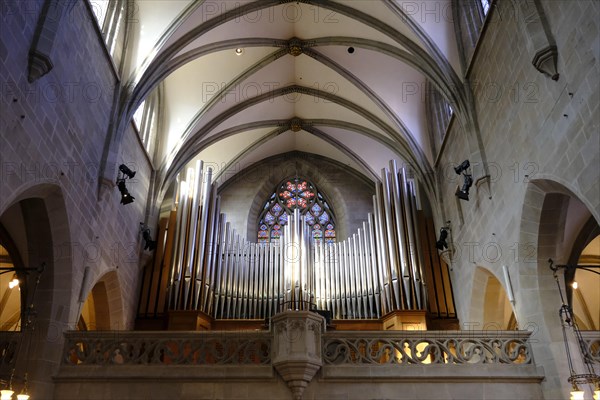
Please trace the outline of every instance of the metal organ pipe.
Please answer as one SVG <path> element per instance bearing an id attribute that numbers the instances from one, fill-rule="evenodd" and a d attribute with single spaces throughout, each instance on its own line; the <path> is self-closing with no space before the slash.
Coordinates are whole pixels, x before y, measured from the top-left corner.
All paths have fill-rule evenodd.
<path id="1" fill-rule="evenodd" d="M 386 169 L 382 169 L 383 199 L 383 206 L 385 227 L 386 231 L 385 230 L 388 246 L 388 271 L 390 278 L 390 282 L 392 297 L 392 303 L 395 310 L 402 309 L 403 303 L 401 300 L 401 296 L 398 272 L 398 266 L 397 261 L 398 259 L 397 242 L 394 238 L 394 229 L 391 199 L 391 190 L 389 177 L 389 173 Z"/>
<path id="2" fill-rule="evenodd" d="M 313 240 L 311 229 L 297 208 L 289 218 L 280 240 L 267 243 L 251 243 L 240 237 L 233 229 L 220 209 L 220 200 L 212 183 L 212 169 L 203 170 L 203 163 L 198 161 L 195 170 L 188 169 L 186 180 L 179 183 L 175 200 L 176 226 L 168 226 L 168 235 L 174 235 L 168 279 L 169 285 L 168 308 L 178 310 L 193 309 L 205 312 L 216 318 L 268 318 L 285 308 L 299 310 L 316 308 L 330 310 L 334 318 L 379 318 L 394 310 L 421 309 L 427 305 L 418 231 L 414 180 L 409 179 L 405 170 L 399 170 L 395 161 L 390 162 L 389 169 L 382 169 L 381 182 L 376 184 L 376 194 L 373 198 L 373 212 L 356 232 L 345 240 L 331 243 Z"/>
<path id="3" fill-rule="evenodd" d="M 189 194 L 188 203 L 189 201 L 189 230 L 186 237 L 187 243 L 187 248 L 185 251 L 185 288 L 184 295 L 182 299 L 182 309 L 188 309 L 193 308 L 190 301 L 190 297 L 196 297 L 194 292 L 198 289 L 195 280 L 197 265 L 194 261 L 199 256 L 196 250 L 198 219 L 198 204 L 201 193 L 201 189 L 202 161 L 196 162 L 196 169 L 189 168 L 187 172 L 187 178 Z"/>
<path id="4" fill-rule="evenodd" d="M 411 207 L 410 205 L 411 201 L 409 197 L 410 195 L 410 188 L 408 185 L 406 176 L 406 172 L 403 168 L 402 173 L 402 189 L 404 210 L 408 235 L 408 244 L 410 263 L 409 275 L 408 279 L 410 283 L 411 291 L 409 296 L 407 296 L 410 300 L 409 309 L 416 309 L 417 307 L 416 300 L 418 296 L 417 295 L 416 274 L 415 273 L 418 267 L 416 254 L 417 250 L 415 242 L 414 233 L 412 227 L 413 221 Z"/>
<path id="5" fill-rule="evenodd" d="M 410 262 L 408 242 L 405 231 L 406 223 L 403 206 L 405 202 L 403 194 L 402 186 L 399 179 L 397 166 L 395 160 L 391 160 L 390 165 L 392 180 L 392 198 L 394 205 L 394 215 L 396 219 L 396 241 L 398 245 L 398 249 L 400 265 L 400 274 L 403 290 L 403 301 L 404 307 L 410 309 L 412 304 L 410 295 L 411 291 L 410 274 Z"/>
<path id="6" fill-rule="evenodd" d="M 415 256 L 416 260 L 414 277 L 415 275 L 415 285 L 416 289 L 417 309 L 425 309 L 427 306 L 426 290 L 425 285 L 423 270 L 424 261 L 422 252 L 420 251 L 421 245 L 417 229 L 417 212 L 416 191 L 414 185 L 414 181 L 408 181 L 408 185 L 410 196 L 410 200 L 413 224 L 408 228 L 412 230 L 415 244 Z"/>

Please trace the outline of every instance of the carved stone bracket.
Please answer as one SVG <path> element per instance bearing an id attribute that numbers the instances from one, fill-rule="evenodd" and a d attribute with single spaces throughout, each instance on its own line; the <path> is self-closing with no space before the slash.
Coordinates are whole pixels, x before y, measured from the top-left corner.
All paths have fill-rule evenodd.
<path id="1" fill-rule="evenodd" d="M 43 7 L 29 53 L 28 80 L 31 83 L 48 73 L 53 68 L 53 64 L 51 60 L 53 44 L 61 23 L 63 16 L 71 10 L 74 2 L 61 2 L 58 0 L 46 0 Z"/>
<path id="2" fill-rule="evenodd" d="M 29 54 L 29 61 L 28 80 L 30 83 L 34 81 L 47 74 L 53 68 L 53 64 L 49 56 L 41 52 L 36 49 L 32 49 Z"/>
<path id="3" fill-rule="evenodd" d="M 549 45 L 536 53 L 532 61 L 533 64 L 537 70 L 551 77 L 551 79 L 555 81 L 559 79 L 559 74 L 557 71 L 557 60 L 558 54 L 556 45 Z"/>
<path id="4" fill-rule="evenodd" d="M 557 69 L 557 61 L 558 55 L 557 48 L 546 17 L 542 7 L 538 0 L 523 0 L 518 2 L 521 12 L 522 20 L 527 38 L 527 44 L 530 52 L 534 54 L 532 63 L 536 69 L 556 81 L 560 78 Z"/>
<path id="5" fill-rule="evenodd" d="M 301 400 L 305 389 L 322 365 L 321 350 L 321 335 L 324 324 L 324 318 L 316 313 L 305 311 L 287 311 L 273 316 L 274 335 L 272 353 L 272 364 L 291 390 L 294 400 Z"/>

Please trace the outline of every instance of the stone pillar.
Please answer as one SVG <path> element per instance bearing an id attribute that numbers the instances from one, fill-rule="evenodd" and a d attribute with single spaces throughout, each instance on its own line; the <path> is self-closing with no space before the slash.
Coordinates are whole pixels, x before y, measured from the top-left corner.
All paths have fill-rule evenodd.
<path id="1" fill-rule="evenodd" d="M 302 400 L 303 393 L 308 384 L 322 365 L 321 350 L 321 335 L 325 322 L 324 317 L 309 311 L 287 311 L 278 314 L 272 318 L 274 336 L 272 354 L 272 363 L 274 367 L 288 385 L 293 395 L 294 400 Z"/>

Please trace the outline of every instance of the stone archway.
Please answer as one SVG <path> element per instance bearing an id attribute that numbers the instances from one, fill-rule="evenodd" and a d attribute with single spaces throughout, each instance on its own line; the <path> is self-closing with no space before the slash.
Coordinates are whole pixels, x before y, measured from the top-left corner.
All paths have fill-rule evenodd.
<path id="1" fill-rule="evenodd" d="M 513 330 L 517 325 L 513 309 L 511 305 L 503 283 L 489 270 L 478 265 L 473 275 L 473 289 L 471 299 L 470 315 L 473 320 L 481 322 L 481 329 L 486 330 Z"/>
<path id="2" fill-rule="evenodd" d="M 522 328 L 533 331 L 532 342 L 535 354 L 545 355 L 536 359 L 536 363 L 544 367 L 546 379 L 542 385 L 546 398 L 562 398 L 570 389 L 567 379 L 569 375 L 561 326 L 558 310 L 561 306 L 560 294 L 548 262 L 551 257 L 556 264 L 563 264 L 567 262 L 579 233 L 590 217 L 597 218 L 597 210 L 593 209 L 585 199 L 575 194 L 575 189 L 567 187 L 568 183 L 547 179 L 529 181 L 525 194 L 520 224 L 518 266 L 518 280 L 515 286 L 516 312 L 520 321 L 524 321 Z"/>
<path id="3" fill-rule="evenodd" d="M 33 304 L 35 312 L 32 322 L 34 329 L 23 331 L 21 340 L 25 342 L 17 358 L 17 368 L 28 372 L 30 391 L 33 396 L 52 392 L 53 384 L 50 373 L 60 362 L 62 349 L 63 331 L 68 328 L 72 293 L 72 250 L 67 213 L 62 190 L 59 186 L 51 184 L 30 184 L 16 191 L 4 203 L 0 215 L 4 227 L 13 239 L 23 258 L 23 265 L 30 268 L 45 266 L 37 285 L 33 276 L 27 284 L 27 304 Z"/>
<path id="4" fill-rule="evenodd" d="M 78 329 L 83 330 L 118 330 L 123 328 L 123 316 L 122 293 L 117 271 L 113 270 L 106 273 L 97 281 L 88 293 L 86 301 L 83 303 L 78 321 Z"/>

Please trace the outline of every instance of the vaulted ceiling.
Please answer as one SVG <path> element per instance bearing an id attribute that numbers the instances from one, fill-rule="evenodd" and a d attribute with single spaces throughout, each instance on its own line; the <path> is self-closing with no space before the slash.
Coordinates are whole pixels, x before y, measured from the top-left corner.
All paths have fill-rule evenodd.
<path id="1" fill-rule="evenodd" d="M 321 155 L 341 162 L 376 180 L 380 171 L 392 158 L 411 164 L 418 176 L 429 176 L 434 160 L 428 138 L 425 105 L 425 82 L 429 80 L 460 111 L 464 100 L 450 2 L 407 2 L 391 0 L 312 1 L 212 1 L 138 1 L 133 16 L 137 23 L 130 24 L 128 43 L 129 63 L 125 69 L 126 98 L 123 118 L 129 120 L 138 106 L 153 91 L 160 91 L 160 133 L 164 151 L 155 161 L 164 187 L 184 165 L 195 158 L 220 167 L 233 165 L 238 170 L 273 155 L 295 150 Z"/>

